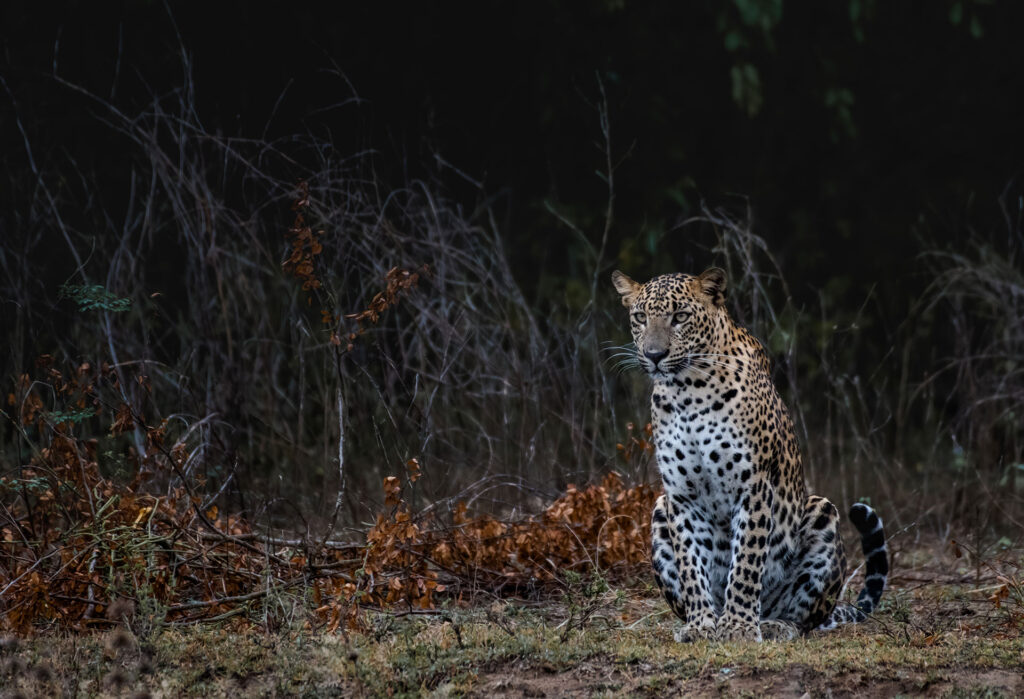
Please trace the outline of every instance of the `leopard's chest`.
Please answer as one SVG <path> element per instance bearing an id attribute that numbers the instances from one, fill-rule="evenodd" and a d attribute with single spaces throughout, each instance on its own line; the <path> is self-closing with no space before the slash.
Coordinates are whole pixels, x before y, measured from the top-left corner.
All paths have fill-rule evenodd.
<path id="1" fill-rule="evenodd" d="M 691 385 L 684 390 L 674 386 L 656 386 L 652 398 L 652 419 L 657 460 L 666 494 L 681 504 L 685 502 L 700 508 L 710 520 L 724 526 L 728 524 L 736 506 L 754 475 L 754 447 L 751 443 L 749 425 L 742 418 L 737 392 L 728 395 L 729 389 L 706 390 Z"/>

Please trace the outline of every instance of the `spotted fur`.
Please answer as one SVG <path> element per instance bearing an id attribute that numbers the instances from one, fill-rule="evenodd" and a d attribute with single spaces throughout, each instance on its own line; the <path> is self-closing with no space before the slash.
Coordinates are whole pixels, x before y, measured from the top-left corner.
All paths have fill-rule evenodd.
<path id="1" fill-rule="evenodd" d="M 747 330 L 734 323 L 725 307 L 726 275 L 714 267 L 700 275 L 670 274 L 639 284 L 617 270 L 611 277 L 628 310 L 638 361 L 653 379 L 651 406 L 656 456 L 665 489 L 652 513 L 652 563 L 657 584 L 673 611 L 684 623 L 676 639 L 761 640 L 765 638 L 793 638 L 815 628 L 862 620 L 876 608 L 886 582 L 888 562 L 881 519 L 868 505 L 855 504 L 848 515 L 860 533 L 866 561 L 866 582 L 855 606 L 836 603 L 846 576 L 846 563 L 836 506 L 823 497 L 808 495 L 791 418 L 771 380 L 769 360 L 761 344 Z"/>

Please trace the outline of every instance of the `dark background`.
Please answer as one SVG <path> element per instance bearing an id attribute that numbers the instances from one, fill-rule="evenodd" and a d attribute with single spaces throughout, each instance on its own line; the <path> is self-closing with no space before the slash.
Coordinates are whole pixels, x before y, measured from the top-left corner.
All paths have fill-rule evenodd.
<path id="1" fill-rule="evenodd" d="M 685 236 L 668 232 L 705 203 L 754 209 L 758 229 L 795 277 L 797 295 L 847 276 L 859 295 L 879 280 L 902 274 L 921 244 L 914 225 L 926 217 L 936 239 L 952 238 L 967 219 L 982 228 L 1000 223 L 997 199 L 1019 174 L 1022 158 L 1020 40 L 1024 8 L 1013 2 L 882 3 L 865 0 L 824 3 L 768 1 L 663 3 L 477 2 L 358 3 L 146 2 L 10 2 L 2 10 L 2 70 L 39 148 L 72 150 L 80 160 L 101 159 L 113 176 L 119 166 L 117 152 L 95 152 L 76 138 L 91 115 L 84 101 L 52 84 L 51 73 L 128 106 L 181 83 L 183 50 L 193 65 L 199 116 L 208 131 L 272 138 L 307 129 L 329 137 L 341 151 L 375 148 L 377 174 L 394 185 L 437 169 L 437 154 L 495 195 L 520 281 L 534 292 L 543 275 L 572 261 L 573 238 L 542 205 L 547 200 L 573 211 L 585 222 L 603 212 L 604 186 L 592 173 L 603 165 L 596 111 L 600 79 L 608 95 L 614 153 L 617 158 L 615 244 L 637 276 L 711 261 L 688 248 Z M 23 157 L 6 98 L 0 128 L 7 167 Z M 754 70 L 758 83 L 751 98 L 736 98 L 731 70 Z M 470 203 L 480 194 L 449 170 L 442 174 L 453 192 Z M 363 101 L 357 109 L 336 106 L 355 95 Z"/>

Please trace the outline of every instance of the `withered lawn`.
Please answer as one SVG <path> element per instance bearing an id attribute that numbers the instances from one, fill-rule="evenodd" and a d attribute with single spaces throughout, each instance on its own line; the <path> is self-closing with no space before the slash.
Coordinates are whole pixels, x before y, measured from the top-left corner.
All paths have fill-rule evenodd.
<path id="1" fill-rule="evenodd" d="M 671 638 L 675 623 L 650 585 L 642 580 L 615 586 L 598 577 L 568 576 L 563 595 L 529 600 L 479 597 L 471 602 L 449 599 L 433 610 L 363 611 L 362 631 L 327 630 L 312 625 L 303 599 L 286 591 L 277 599 L 256 601 L 248 610 L 246 623 L 236 618 L 217 624 L 148 628 L 138 623 L 90 634 L 54 634 L 3 643 L 0 680 L 7 695 L 127 696 L 142 692 L 152 696 L 614 696 L 891 696 L 896 694 L 938 696 L 1017 696 L 1024 690 L 1024 612 L 1016 575 L 1019 552 L 1005 551 L 980 563 L 968 555 L 956 557 L 956 547 L 938 546 L 896 552 L 896 570 L 882 607 L 869 623 L 816 634 L 796 642 L 753 644 L 719 643 L 676 644 Z"/>

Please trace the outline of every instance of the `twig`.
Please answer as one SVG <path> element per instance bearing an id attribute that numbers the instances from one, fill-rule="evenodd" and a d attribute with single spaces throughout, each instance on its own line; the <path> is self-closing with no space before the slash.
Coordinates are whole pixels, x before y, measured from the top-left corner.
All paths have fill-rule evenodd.
<path id="1" fill-rule="evenodd" d="M 630 625 L 626 627 L 627 630 L 631 630 L 635 629 L 638 625 L 649 618 L 661 616 L 666 614 L 670 612 L 670 609 L 666 609 L 648 614 L 638 619 Z"/>
<path id="2" fill-rule="evenodd" d="M 263 597 L 271 591 L 268 585 L 263 588 L 247 594 L 210 600 L 186 603 L 172 606 L 167 609 L 167 613 L 171 613 L 201 608 L 205 608 L 227 604 L 232 604 L 249 601 Z M 276 591 L 286 590 L 299 584 L 306 581 L 304 578 L 296 578 L 281 585 L 275 588 Z"/>
<path id="3" fill-rule="evenodd" d="M 195 535 L 204 539 L 215 539 L 222 540 L 232 543 L 237 543 L 254 541 L 277 547 L 284 547 L 300 548 L 308 546 L 310 542 L 305 539 L 291 539 L 271 537 L 255 533 L 250 533 L 231 535 L 222 532 L 196 531 Z M 355 551 L 365 548 L 365 544 L 332 540 L 322 542 L 321 547 L 336 551 Z"/>

